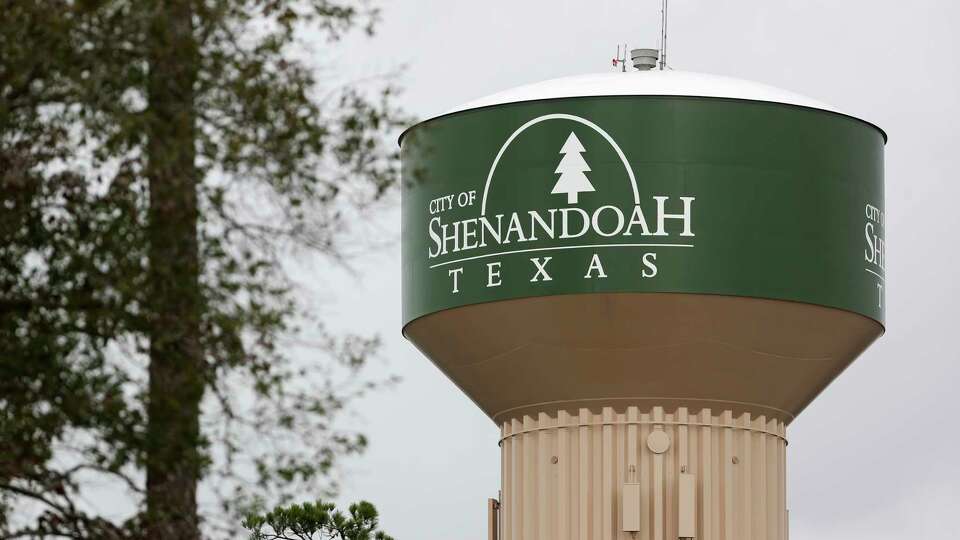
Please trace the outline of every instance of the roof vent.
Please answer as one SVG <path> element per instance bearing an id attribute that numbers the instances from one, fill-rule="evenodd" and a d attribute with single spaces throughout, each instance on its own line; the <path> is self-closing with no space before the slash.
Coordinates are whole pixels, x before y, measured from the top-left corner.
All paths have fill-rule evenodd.
<path id="1" fill-rule="evenodd" d="M 659 56 L 659 52 L 657 49 L 642 48 L 638 49 L 632 49 L 630 52 L 634 68 L 641 71 L 646 71 L 656 67 Z"/>

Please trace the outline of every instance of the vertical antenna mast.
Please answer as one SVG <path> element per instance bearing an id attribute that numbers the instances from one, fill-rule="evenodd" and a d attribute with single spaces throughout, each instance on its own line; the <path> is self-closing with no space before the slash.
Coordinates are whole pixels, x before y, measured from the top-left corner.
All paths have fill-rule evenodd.
<path id="1" fill-rule="evenodd" d="M 661 52 L 659 66 L 659 70 L 664 70 L 666 66 L 667 54 L 667 16 L 668 0 L 663 0 L 661 14 Z"/>
<path id="2" fill-rule="evenodd" d="M 623 45 L 623 52 L 621 56 L 620 47 L 618 44 L 617 54 L 612 62 L 613 66 L 621 66 L 621 71 L 626 73 L 626 65 L 627 45 L 625 42 Z"/>

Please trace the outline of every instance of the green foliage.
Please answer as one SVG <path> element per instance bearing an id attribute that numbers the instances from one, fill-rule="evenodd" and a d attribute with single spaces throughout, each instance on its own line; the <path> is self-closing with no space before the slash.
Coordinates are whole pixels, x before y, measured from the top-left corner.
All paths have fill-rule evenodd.
<path id="1" fill-rule="evenodd" d="M 243 520 L 243 526 L 251 532 L 249 540 L 393 540 L 390 536 L 378 530 L 378 513 L 371 503 L 362 501 L 350 505 L 347 515 L 335 510 L 335 505 L 318 501 L 314 503 L 293 504 L 287 507 L 279 506 L 264 514 L 251 513 Z"/>
<path id="2" fill-rule="evenodd" d="M 290 491 L 334 492 L 336 487 L 329 474 L 341 456 L 362 451 L 367 441 L 363 434 L 335 429 L 335 420 L 353 399 L 377 386 L 363 372 L 380 343 L 374 336 L 334 335 L 322 329 L 283 264 L 294 253 L 341 265 L 350 254 L 350 224 L 387 198 L 399 175 L 393 132 L 410 120 L 394 106 L 395 91 L 389 84 L 347 85 L 317 80 L 318 67 L 307 62 L 302 36 L 320 36 L 323 51 L 350 31 L 372 32 L 380 14 L 361 0 L 0 0 L 0 536 L 59 535 L 80 538 L 125 538 L 141 534 L 142 514 L 121 518 L 99 516 L 82 503 L 86 483 L 110 481 L 124 488 L 142 513 L 147 462 L 164 439 L 148 433 L 151 356 L 166 331 L 156 303 L 158 279 L 177 284 L 163 298 L 196 298 L 197 368 L 181 375 L 204 388 L 199 437 L 188 442 L 196 449 L 197 471 L 219 502 L 200 516 L 212 532 L 262 497 L 285 502 Z M 192 151 L 191 166 L 172 170 L 196 201 L 195 222 L 176 238 L 157 237 L 158 175 L 152 172 L 164 165 L 160 147 Z M 177 58 L 174 75 L 188 77 L 188 95 L 157 91 L 158 57 Z M 177 22 L 169 17 L 172 3 L 187 14 L 186 47 L 167 50 L 156 38 Z M 185 260 L 156 260 L 159 243 L 196 242 L 196 266 Z M 165 132 L 173 115 L 184 114 L 187 131 Z M 311 362 L 296 362 L 293 351 L 311 351 Z"/>

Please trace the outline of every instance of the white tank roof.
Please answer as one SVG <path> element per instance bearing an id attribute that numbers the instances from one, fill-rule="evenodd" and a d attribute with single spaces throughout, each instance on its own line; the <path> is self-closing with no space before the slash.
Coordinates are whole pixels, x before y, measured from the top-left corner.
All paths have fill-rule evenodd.
<path id="1" fill-rule="evenodd" d="M 487 96 L 464 104 L 449 110 L 446 114 L 489 106 L 512 103 L 547 99 L 597 96 L 683 96 L 725 98 L 789 104 L 845 114 L 831 106 L 808 97 L 763 84 L 734 78 L 708 74 L 668 70 L 598 73 L 558 78 L 521 86 Z"/>
<path id="2" fill-rule="evenodd" d="M 887 135 L 879 126 L 861 117 L 850 114 L 817 100 L 772 86 L 746 80 L 710 74 L 668 70 L 596 73 L 552 79 L 516 87 L 468 102 L 435 116 L 429 117 L 425 121 L 463 111 L 511 103 L 563 98 L 607 96 L 681 96 L 736 99 L 785 104 L 827 111 L 857 119 L 875 127 L 887 141 Z M 411 126 L 399 137 L 402 139 Z"/>

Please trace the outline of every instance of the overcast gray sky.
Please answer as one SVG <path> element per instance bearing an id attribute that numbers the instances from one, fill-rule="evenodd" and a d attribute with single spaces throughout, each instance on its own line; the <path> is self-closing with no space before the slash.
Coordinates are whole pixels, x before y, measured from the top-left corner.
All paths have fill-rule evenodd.
<path id="1" fill-rule="evenodd" d="M 758 81 L 805 94 L 881 125 L 891 137 L 886 152 L 887 332 L 789 427 L 788 503 L 792 538 L 825 540 L 959 538 L 960 481 L 957 383 L 960 378 L 957 341 L 960 257 L 954 235 L 960 230 L 958 167 L 960 110 L 959 3 L 951 1 L 671 0 L 670 9 L 669 61 L 675 69 L 715 73 Z M 319 314 L 336 327 L 382 334 L 386 342 L 381 369 L 404 377 L 398 388 L 369 397 L 359 405 L 357 425 L 372 437 L 369 453 L 348 463 L 342 501 L 368 497 L 381 509 L 385 530 L 402 540 L 479 540 L 485 537 L 485 498 L 496 495 L 500 478 L 496 428 L 486 417 L 401 336 L 399 246 L 357 260 L 360 275 L 323 274 L 322 289 L 352 292 L 324 298 Z M 618 43 L 656 47 L 660 0 L 604 1 L 508 1 L 400 0 L 383 2 L 384 21 L 375 40 L 344 42 L 337 59 L 365 73 L 385 72 L 404 63 L 410 66 L 400 79 L 406 90 L 403 100 L 408 109 L 423 118 L 489 93 L 548 78 L 608 70 Z M 383 211 L 375 225 L 399 239 L 399 212 Z"/>

